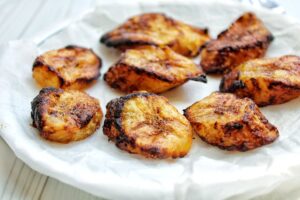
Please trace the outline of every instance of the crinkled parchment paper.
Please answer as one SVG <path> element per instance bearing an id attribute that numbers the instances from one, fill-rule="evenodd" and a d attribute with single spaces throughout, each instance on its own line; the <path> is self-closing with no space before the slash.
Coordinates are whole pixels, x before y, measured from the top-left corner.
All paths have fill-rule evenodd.
<path id="1" fill-rule="evenodd" d="M 271 193 L 287 192 L 300 187 L 300 98 L 281 105 L 262 108 L 269 121 L 277 126 L 280 132 L 280 138 L 272 144 L 255 150 L 244 153 L 223 151 L 215 147 L 209 146 L 196 137 L 190 152 L 185 158 L 174 160 L 147 160 L 139 156 L 129 154 L 118 149 L 102 134 L 102 127 L 92 136 L 83 141 L 64 145 L 50 143 L 40 138 L 37 131 L 31 125 L 30 110 L 30 102 L 38 93 L 39 89 L 32 78 L 32 64 L 36 56 L 47 50 L 63 47 L 69 44 L 81 45 L 92 48 L 103 60 L 102 75 L 115 60 L 121 54 L 98 43 L 100 35 L 116 26 L 132 15 L 149 11 L 162 12 L 191 24 L 202 27 L 208 27 L 211 34 L 214 37 L 245 11 L 253 10 L 240 4 L 233 4 L 228 2 L 204 1 L 146 1 L 142 2 L 130 1 L 101 5 L 78 20 L 75 20 L 63 29 L 55 32 L 38 43 L 30 41 L 14 41 L 1 46 L 0 51 L 0 112 L 0 134 L 16 154 L 20 158 L 35 170 L 92 193 L 106 198 L 119 199 L 231 199 L 250 198 Z M 300 29 L 298 24 L 286 16 L 256 9 L 255 11 L 275 36 L 275 40 L 270 47 L 267 53 L 267 57 L 288 54 L 300 55 Z M 181 111 L 188 106 L 218 89 L 220 77 L 213 77 L 209 76 L 206 84 L 191 81 L 184 85 L 163 94 Z M 106 103 L 112 99 L 123 94 L 108 87 L 103 80 L 103 75 L 95 86 L 87 90 L 89 94 L 99 99 L 104 113 Z"/>

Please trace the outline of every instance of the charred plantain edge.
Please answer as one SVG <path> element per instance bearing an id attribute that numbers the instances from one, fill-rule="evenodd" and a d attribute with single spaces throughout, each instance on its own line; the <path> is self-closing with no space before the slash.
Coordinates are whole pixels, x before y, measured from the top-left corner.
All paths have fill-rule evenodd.
<path id="1" fill-rule="evenodd" d="M 138 75 L 145 74 L 150 76 L 151 77 L 159 80 L 162 81 L 169 83 L 173 83 L 171 82 L 175 81 L 167 77 L 162 76 L 158 74 L 153 71 L 149 71 L 141 68 L 139 68 L 135 66 L 130 66 L 130 65 L 128 66 L 134 70 L 132 71 L 135 71 Z"/>
<path id="2" fill-rule="evenodd" d="M 209 28 L 207 27 L 202 27 L 204 28 L 199 28 L 202 32 L 203 30 L 203 33 L 207 36 L 209 36 Z"/>
<path id="3" fill-rule="evenodd" d="M 239 70 L 238 72 L 234 74 L 233 75 L 235 77 L 231 77 L 229 78 L 233 78 L 233 82 L 230 86 L 229 88 L 224 88 L 225 86 L 225 84 L 227 77 L 228 76 L 233 74 L 231 73 L 234 73 L 234 71 L 230 71 L 222 77 L 219 87 L 219 91 L 222 92 L 231 92 L 231 93 L 236 91 L 236 90 L 245 88 L 246 87 L 245 83 L 241 80 L 239 80 L 240 74 Z"/>
<path id="4" fill-rule="evenodd" d="M 189 78 L 189 80 L 197 81 L 200 82 L 207 83 L 207 78 L 205 74 L 200 74 L 202 75 L 193 78 Z"/>
<path id="5" fill-rule="evenodd" d="M 300 90 L 300 87 L 296 85 L 291 85 L 284 83 L 280 81 L 273 81 L 268 85 L 268 89 L 274 89 L 274 87 L 278 87 L 277 86 L 288 89 L 296 90 Z"/>
<path id="6" fill-rule="evenodd" d="M 248 50 L 256 48 L 262 48 L 266 43 L 267 45 L 274 40 L 274 37 L 271 33 L 263 38 L 258 38 L 260 39 L 255 40 L 255 42 L 250 44 L 245 44 L 233 46 L 225 46 L 221 48 L 216 49 L 214 48 L 211 49 L 209 46 L 210 42 L 209 42 L 206 44 L 205 49 L 209 52 L 213 51 L 217 51 L 221 53 L 227 53 L 238 52 L 242 50 Z M 212 42 L 216 41 L 217 40 L 213 40 Z"/>
<path id="7" fill-rule="evenodd" d="M 253 149 L 249 149 L 245 143 L 240 144 L 242 145 L 238 145 L 224 146 L 220 145 L 212 143 L 211 143 L 207 140 L 206 139 L 206 138 L 197 134 L 201 139 L 203 141 L 208 144 L 219 148 L 223 150 L 230 151 L 236 151 L 245 152 Z"/>
<path id="8" fill-rule="evenodd" d="M 63 48 L 68 49 L 74 49 L 78 48 L 82 49 L 85 48 L 77 45 L 75 45 L 71 44 L 66 46 Z"/>
<path id="9" fill-rule="evenodd" d="M 46 111 L 44 109 L 42 105 L 48 102 L 44 99 L 44 96 L 54 92 L 55 93 L 58 95 L 63 93 L 63 90 L 59 88 L 49 87 L 47 87 L 40 90 L 39 94 L 35 97 L 31 103 L 31 117 L 33 121 L 33 126 L 37 128 L 40 131 L 42 131 L 42 128 L 44 124 L 43 115 Z"/>
<path id="10" fill-rule="evenodd" d="M 108 40 L 110 36 L 109 33 L 106 33 L 100 37 L 99 42 L 105 44 L 106 40 Z"/>
<path id="11" fill-rule="evenodd" d="M 100 43 L 102 43 L 109 47 L 127 46 L 142 45 L 153 45 L 157 46 L 159 44 L 154 43 L 154 42 L 138 40 L 123 39 L 119 39 L 115 40 L 110 38 L 110 37 L 109 33 L 108 35 L 105 35 L 100 38 Z"/>
<path id="12" fill-rule="evenodd" d="M 220 82 L 219 89 L 220 92 L 225 92 L 224 85 L 225 87 L 225 77 L 223 76 Z"/>
<path id="13" fill-rule="evenodd" d="M 118 66 L 125 66 L 129 68 L 137 74 L 139 75 L 144 74 L 156 79 L 169 83 L 173 83 L 175 81 L 177 81 L 172 79 L 171 79 L 167 77 L 162 76 L 152 71 L 149 71 L 142 68 L 138 68 L 138 67 L 131 65 L 127 65 L 125 62 L 125 64 L 121 62 L 119 62 L 117 63 L 110 68 L 111 69 Z M 104 75 L 104 80 L 107 81 L 107 76 L 108 70 Z"/>
<path id="14" fill-rule="evenodd" d="M 223 84 L 224 84 L 224 79 L 222 78 L 220 86 L 220 91 L 223 92 L 227 92 L 232 93 L 236 91 L 237 90 L 246 88 L 246 86 L 242 80 L 234 80 L 233 82 L 228 89 L 225 89 Z"/>
<path id="15" fill-rule="evenodd" d="M 215 65 L 209 68 L 210 69 L 205 69 L 205 67 L 202 67 L 206 74 L 212 74 L 221 75 L 225 73 L 226 73 L 227 68 L 226 67 L 221 65 L 222 66 L 218 65 Z"/>
<path id="16" fill-rule="evenodd" d="M 210 142 L 204 137 L 198 134 L 197 134 L 201 139 L 203 141 L 208 144 L 219 148 L 223 150 L 230 151 L 235 151 L 244 152 L 257 149 L 258 148 L 262 146 L 270 144 L 274 142 L 278 137 L 278 130 L 275 128 L 277 131 L 277 136 L 275 138 L 269 139 L 263 139 L 257 144 L 260 144 L 252 148 L 250 148 L 247 146 L 247 142 L 243 142 L 242 144 L 238 145 L 232 145 L 228 146 L 220 145 L 216 143 L 212 143 Z M 234 129 L 238 129 L 238 130 L 242 128 L 243 127 L 237 126 L 239 127 L 231 127 Z M 273 125 L 272 127 L 274 127 Z"/>

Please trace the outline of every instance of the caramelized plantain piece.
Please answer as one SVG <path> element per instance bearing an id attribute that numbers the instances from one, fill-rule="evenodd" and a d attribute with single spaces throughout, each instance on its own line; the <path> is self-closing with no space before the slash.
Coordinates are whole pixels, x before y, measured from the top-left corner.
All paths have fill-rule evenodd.
<path id="1" fill-rule="evenodd" d="M 54 88 L 48 87 L 50 88 L 43 88 L 33 100 L 31 104 L 32 109 L 31 116 L 33 120 L 33 126 L 39 130 L 42 137 L 48 140 L 60 143 L 67 143 L 84 139 L 94 133 L 99 126 L 103 115 L 98 100 L 80 91 L 73 91 L 71 90 L 65 91 L 61 89 Z"/>
<path id="2" fill-rule="evenodd" d="M 115 47 L 121 49 L 121 50 L 134 47 L 141 45 L 154 45 L 162 47 L 168 46 L 178 53 L 179 53 L 185 56 L 192 57 L 198 55 L 199 51 L 203 44 L 210 39 L 207 29 L 203 29 L 191 26 L 179 21 L 173 19 L 163 14 L 159 13 L 147 13 L 145 14 L 138 15 L 129 19 L 123 24 L 115 29 L 107 33 L 101 37 L 100 42 L 105 44 L 110 47 Z"/>
<path id="3" fill-rule="evenodd" d="M 130 92 L 140 90 L 144 90 L 155 93 L 160 93 L 180 85 L 189 80 L 192 80 L 206 82 L 206 77 L 201 68 L 198 66 L 191 60 L 175 52 L 167 47 L 160 48 L 155 46 L 142 46 L 136 49 L 128 49 L 122 54 L 120 60 L 109 69 L 104 76 L 104 80 L 113 88 L 117 88 L 125 92 Z"/>
<path id="4" fill-rule="evenodd" d="M 268 29 L 264 26 L 263 22 L 259 19 L 252 13 L 245 13 L 232 24 L 229 28 L 218 35 L 217 39 L 211 41 L 207 43 L 201 52 L 201 65 L 203 69 L 206 73 L 222 73 L 227 70 L 231 69 L 236 66 L 246 61 L 251 59 L 263 57 L 269 45 L 273 39 L 273 36 Z"/>
<path id="5" fill-rule="evenodd" d="M 232 94 L 214 92 L 209 96 L 195 103 L 184 111 L 184 114 L 190 122 L 194 130 L 200 137 L 204 141 L 225 150 L 247 151 L 273 142 L 279 135 L 277 128 L 269 123 L 252 100 L 248 98 L 241 99 Z"/>
<path id="6" fill-rule="evenodd" d="M 164 97 L 150 93 L 142 92 L 137 92 L 110 101 L 107 105 L 107 111 L 103 129 L 105 135 L 107 135 L 109 139 L 116 143 L 117 147 L 130 153 L 139 154 L 149 158 L 174 158 L 183 157 L 187 154 L 191 147 L 192 141 L 192 129 L 190 124 L 184 116 L 178 112 L 176 108 L 169 104 L 168 100 Z"/>
<path id="7" fill-rule="evenodd" d="M 290 56 L 285 56 L 274 58 L 257 59 L 246 62 L 237 67 L 229 73 L 224 75 L 220 85 L 220 91 L 234 93 L 240 97 L 248 97 L 254 100 L 257 105 L 263 106 L 283 103 L 300 96 L 300 57 L 289 55 Z"/>
<path id="8" fill-rule="evenodd" d="M 49 51 L 37 57 L 33 65 L 33 76 L 39 85 L 43 87 L 53 87 L 65 89 L 77 89 L 81 90 L 86 88 L 96 81 L 100 75 L 101 60 L 91 49 L 87 49 L 82 47 L 69 45 L 64 48 L 56 50 Z"/>

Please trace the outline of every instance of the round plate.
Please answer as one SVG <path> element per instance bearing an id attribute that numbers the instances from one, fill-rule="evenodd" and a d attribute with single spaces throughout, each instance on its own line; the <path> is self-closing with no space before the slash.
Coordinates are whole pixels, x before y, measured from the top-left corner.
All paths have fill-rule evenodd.
<path id="1" fill-rule="evenodd" d="M 279 128 L 280 138 L 272 144 L 246 153 L 224 151 L 206 144 L 196 137 L 191 150 L 187 156 L 181 159 L 173 160 L 149 160 L 137 155 L 132 155 L 120 150 L 103 135 L 102 127 L 92 136 L 83 141 L 62 145 L 48 142 L 39 137 L 37 130 L 31 126 L 30 109 L 30 102 L 38 93 L 39 89 L 32 78 L 31 68 L 35 57 L 46 50 L 59 48 L 69 44 L 74 44 L 92 48 L 103 60 L 102 75 L 110 65 L 118 59 L 120 52 L 99 44 L 100 35 L 118 25 L 134 14 L 146 12 L 163 12 L 175 18 L 200 27 L 208 27 L 213 38 L 228 26 L 245 11 L 253 11 L 261 18 L 276 38 L 267 51 L 267 57 L 291 54 L 300 55 L 300 29 L 298 24 L 286 16 L 236 3 L 213 1 L 155 1 L 108 3 L 102 5 L 78 20 L 72 22 L 62 29 L 57 30 L 40 40 L 38 44 L 28 41 L 14 41 L 2 46 L 0 57 L 1 70 L 0 77 L 0 111 L 1 135 L 18 157 L 34 169 L 40 172 L 92 193 L 106 198 L 119 199 L 203 199 L 248 198 L 267 194 L 273 191 L 284 193 L 300 185 L 300 144 L 300 136 L 299 132 L 300 124 L 300 103 L 299 99 L 280 105 L 261 108 L 268 120 Z M 220 77 L 214 76 L 208 76 L 208 84 L 190 81 L 184 85 L 163 94 L 181 111 L 190 105 L 218 89 Z M 105 84 L 102 76 L 96 84 L 86 92 L 99 99 L 104 113 L 106 102 L 123 94 L 112 89 Z"/>

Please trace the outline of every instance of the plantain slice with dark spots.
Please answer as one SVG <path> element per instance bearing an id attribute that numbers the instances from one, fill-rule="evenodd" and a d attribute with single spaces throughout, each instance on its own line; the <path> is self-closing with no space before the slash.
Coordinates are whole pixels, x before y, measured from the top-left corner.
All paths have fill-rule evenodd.
<path id="1" fill-rule="evenodd" d="M 273 142 L 279 135 L 277 128 L 268 122 L 254 102 L 248 98 L 237 98 L 234 94 L 214 92 L 207 97 L 195 103 L 184 111 L 184 114 L 190 122 L 194 130 L 200 137 L 204 141 L 210 144 L 225 150 L 247 151 Z"/>
<path id="2" fill-rule="evenodd" d="M 69 45 L 64 48 L 49 51 L 37 57 L 33 65 L 33 77 L 41 87 L 53 87 L 65 89 L 84 89 L 88 87 L 97 80 L 100 75 L 101 59 L 90 49 L 84 48 L 82 47 Z"/>
<path id="3" fill-rule="evenodd" d="M 257 18 L 255 14 L 251 13 L 245 13 L 234 22 L 229 28 L 218 35 L 217 39 L 212 40 L 205 45 L 201 52 L 201 65 L 203 69 L 206 73 L 222 73 L 244 62 L 255 58 L 259 58 L 264 56 L 269 45 L 273 39 L 273 36 L 270 31 L 266 28 L 261 20 Z"/>
<path id="4" fill-rule="evenodd" d="M 173 19 L 163 14 L 159 13 L 147 13 L 132 17 L 120 26 L 113 30 L 107 33 L 101 37 L 100 41 L 109 47 L 114 47 L 123 50 L 129 48 L 135 47 L 141 45 L 154 45 L 163 47 L 168 46 L 178 53 L 179 53 L 185 56 L 192 57 L 198 55 L 199 51 L 203 44 L 210 39 L 207 29 L 203 29 L 195 27 Z"/>
<path id="5" fill-rule="evenodd" d="M 206 77 L 201 68 L 198 66 L 191 60 L 175 52 L 171 49 L 167 47 L 160 48 L 155 46 L 142 46 L 136 49 L 129 49 L 124 52 L 118 62 L 109 69 L 104 76 L 104 80 L 113 88 L 116 88 L 122 91 L 127 92 L 142 90 L 155 93 L 160 93 L 183 84 L 189 80 L 192 80 L 206 82 Z"/>
<path id="6" fill-rule="evenodd" d="M 257 105 L 262 106 L 284 103 L 300 96 L 300 57 L 290 55 L 274 58 L 268 58 L 251 60 L 240 65 L 230 72 L 224 75 L 220 85 L 220 91 L 234 93 L 240 97 L 248 97 L 254 100 Z"/>
<path id="7" fill-rule="evenodd" d="M 99 126 L 103 115 L 98 100 L 81 91 L 70 90 L 66 91 L 60 89 L 48 87 L 50 88 L 43 88 L 33 100 L 31 104 L 32 109 L 31 116 L 33 120 L 33 126 L 37 128 L 40 132 L 40 136 L 48 140 L 60 143 L 68 143 L 72 141 L 76 141 L 81 140 L 93 134 Z"/>
<path id="8" fill-rule="evenodd" d="M 183 157 L 187 154 L 191 147 L 192 141 L 192 129 L 190 124 L 186 118 L 181 114 L 178 111 L 175 107 L 171 105 L 165 97 L 159 96 L 152 93 L 141 92 L 137 92 L 112 100 L 106 105 L 107 111 L 103 129 L 105 135 L 116 144 L 117 147 L 130 153 L 139 154 L 149 158 L 174 158 Z"/>

